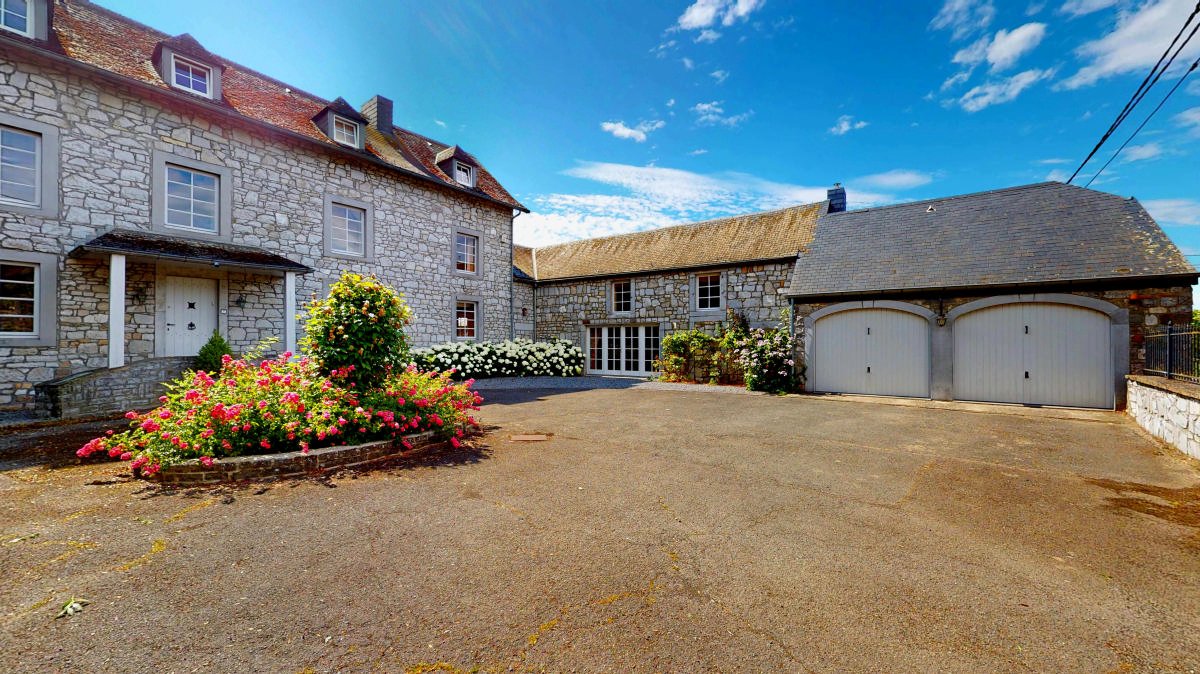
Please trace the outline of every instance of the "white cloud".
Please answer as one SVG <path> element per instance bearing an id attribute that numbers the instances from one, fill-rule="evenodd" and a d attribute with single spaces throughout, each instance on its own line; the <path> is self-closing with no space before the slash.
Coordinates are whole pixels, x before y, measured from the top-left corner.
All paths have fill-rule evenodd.
<path id="1" fill-rule="evenodd" d="M 1193 0 L 1150 0 L 1133 10 L 1119 12 L 1115 28 L 1101 38 L 1084 44 L 1076 49 L 1076 55 L 1089 63 L 1060 84 L 1061 88 L 1075 89 L 1093 84 L 1102 79 L 1125 73 L 1148 71 L 1158 60 L 1167 42 L 1167 36 L 1175 35 L 1179 29 L 1181 19 L 1188 16 L 1194 6 Z M 1200 54 L 1200 40 L 1193 40 L 1176 61 L 1176 67 L 1185 67 Z"/>
<path id="2" fill-rule="evenodd" d="M 829 129 L 829 133 L 840 136 L 854 130 L 865 128 L 869 123 L 861 120 L 857 121 L 850 115 L 842 115 L 837 120 L 834 126 Z"/>
<path id="3" fill-rule="evenodd" d="M 1144 144 L 1128 146 L 1123 152 L 1121 156 L 1122 160 L 1127 163 L 1154 159 L 1162 155 L 1163 151 L 1160 145 L 1156 142 L 1152 142 Z"/>
<path id="4" fill-rule="evenodd" d="M 767 210 L 820 201 L 826 198 L 826 188 L 775 182 L 744 173 L 704 174 L 673 168 L 582 161 L 579 166 L 565 171 L 566 175 L 622 190 L 623 194 L 553 194 L 538 196 L 529 200 L 535 212 L 515 219 L 515 240 L 526 245 L 542 245 L 581 238 L 624 233 L 734 214 Z M 853 207 L 878 205 L 895 200 L 891 195 L 850 189 L 848 196 Z"/>
<path id="5" fill-rule="evenodd" d="M 645 142 L 649 133 L 665 126 L 665 122 L 661 120 L 654 120 L 650 121 L 641 121 L 634 127 L 626 126 L 623 121 L 609 121 L 601 123 L 601 129 L 619 139 L 631 139 L 639 143 Z"/>
<path id="6" fill-rule="evenodd" d="M 1041 12 L 1045 7 L 1046 3 L 1042 2 L 1036 2 L 1028 5 L 1025 11 L 1025 15 L 1029 17 L 1035 16 Z"/>
<path id="7" fill-rule="evenodd" d="M 728 71 L 722 70 L 718 70 L 709 74 L 715 80 L 717 84 L 722 84 L 729 76 Z"/>
<path id="8" fill-rule="evenodd" d="M 668 52 L 674 49 L 677 44 L 676 40 L 672 39 L 663 42 L 650 50 L 650 53 L 655 55 L 658 58 L 665 58 Z"/>
<path id="9" fill-rule="evenodd" d="M 1042 80 L 1050 78 L 1054 75 L 1054 70 L 1046 70 L 1030 69 L 1004 79 L 990 82 L 975 87 L 966 92 L 957 102 L 968 112 L 977 112 L 993 105 L 1009 102 L 1016 99 L 1025 89 Z"/>
<path id="10" fill-rule="evenodd" d="M 1011 31 L 1003 30 L 997 31 L 987 50 L 987 59 L 993 72 L 1007 69 L 1016 63 L 1019 58 L 1033 49 L 1042 41 L 1046 32 L 1046 23 L 1027 23 Z"/>
<path id="11" fill-rule="evenodd" d="M 685 57 L 680 60 L 685 68 L 685 69 L 690 70 L 694 69 L 694 62 L 689 58 Z"/>
<path id="12" fill-rule="evenodd" d="M 707 103 L 699 103 L 690 108 L 697 116 L 697 123 L 701 125 L 721 125 L 731 127 L 736 127 L 753 115 L 753 110 L 733 115 L 726 115 L 723 101 L 714 101 Z"/>
<path id="13" fill-rule="evenodd" d="M 957 73 L 946 79 L 942 84 L 940 88 L 941 91 L 945 91 L 967 81 L 970 77 L 972 73 L 972 70 L 965 70 Z M 932 98 L 932 95 L 927 98 Z"/>
<path id="14" fill-rule="evenodd" d="M 436 119 L 434 121 L 436 125 L 437 125 L 442 128 L 447 128 L 447 124 L 444 121 Z"/>
<path id="15" fill-rule="evenodd" d="M 922 186 L 931 183 L 934 177 L 928 173 L 913 170 L 901 169 L 896 169 L 885 172 L 862 177 L 853 182 L 871 187 L 892 190 L 904 190 Z"/>
<path id="16" fill-rule="evenodd" d="M 699 148 L 687 153 L 691 156 L 698 156 L 703 155 L 708 153 L 707 149 Z"/>
<path id="17" fill-rule="evenodd" d="M 1185 88 L 1185 92 L 1192 95 L 1200 95 L 1200 79 L 1198 79 L 1190 82 Z"/>
<path id="18" fill-rule="evenodd" d="M 939 11 L 930 24 L 931 28 L 938 30 L 948 29 L 952 31 L 952 39 L 957 40 L 964 39 L 975 33 L 984 31 L 988 28 L 995 15 L 995 7 L 990 0 L 946 0 Z"/>
<path id="19" fill-rule="evenodd" d="M 1054 165 L 1067 164 L 1072 162 L 1072 159 L 1062 158 L 1048 158 L 1046 159 L 1038 160 L 1037 163 L 1043 165 Z"/>
<path id="20" fill-rule="evenodd" d="M 1200 226 L 1200 201 L 1189 199 L 1160 199 L 1143 201 L 1142 204 L 1153 217 L 1162 224 L 1182 226 Z"/>
<path id="21" fill-rule="evenodd" d="M 666 107 L 670 108 L 674 106 L 676 102 L 675 98 L 670 98 L 666 103 Z"/>
<path id="22" fill-rule="evenodd" d="M 693 41 L 697 43 L 712 43 L 716 41 L 721 37 L 721 33 L 708 29 L 703 29 Z"/>
<path id="23" fill-rule="evenodd" d="M 1200 105 L 1183 111 L 1174 116 L 1173 119 L 1179 125 L 1189 129 L 1191 135 L 1200 136 Z"/>
<path id="24" fill-rule="evenodd" d="M 731 26 L 738 22 L 747 20 L 750 14 L 763 6 L 765 0 L 697 0 L 689 5 L 678 19 L 674 29 L 691 30 L 708 28 L 719 22 L 725 26 Z"/>
<path id="25" fill-rule="evenodd" d="M 1000 71 L 1015 65 L 1020 58 L 1038 45 L 1046 35 L 1046 23 L 1026 23 L 1010 31 L 1004 29 L 998 30 L 992 38 L 985 35 L 966 47 L 958 50 L 952 58 L 952 62 L 964 65 L 972 68 L 986 61 L 989 65 L 992 72 Z M 963 79 L 970 76 L 969 69 Z"/>
<path id="26" fill-rule="evenodd" d="M 1070 178 L 1070 173 L 1063 169 L 1053 169 L 1045 176 L 1044 180 L 1048 181 L 1065 182 Z"/>
<path id="27" fill-rule="evenodd" d="M 1057 10 L 1061 13 L 1070 15 L 1073 18 L 1093 13 L 1118 4 L 1122 0 L 1068 0 Z"/>

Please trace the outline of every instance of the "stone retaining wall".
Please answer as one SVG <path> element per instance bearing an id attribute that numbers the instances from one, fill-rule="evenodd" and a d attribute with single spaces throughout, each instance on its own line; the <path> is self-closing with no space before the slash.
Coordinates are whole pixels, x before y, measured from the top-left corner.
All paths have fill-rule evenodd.
<path id="1" fill-rule="evenodd" d="M 121 413 L 131 410 L 143 411 L 159 406 L 159 398 L 167 391 L 162 383 L 176 379 L 184 370 L 192 366 L 195 359 L 191 357 L 166 357 L 138 361 L 120 368 L 102 368 L 66 376 L 36 385 L 36 412 L 39 417 L 60 418 L 80 418 Z"/>
<path id="2" fill-rule="evenodd" d="M 351 446 L 330 447 L 310 450 L 307 454 L 298 451 L 276 454 L 235 457 L 219 459 L 207 467 L 194 460 L 165 468 L 152 478 L 166 486 L 196 486 L 248 480 L 267 480 L 302 476 L 336 469 L 363 465 L 424 452 L 446 444 L 431 432 L 404 436 L 413 448 L 407 449 L 399 441 L 387 440 Z"/>
<path id="3" fill-rule="evenodd" d="M 1128 377 L 1127 412 L 1140 425 L 1153 435 L 1193 458 L 1200 459 L 1200 386 L 1184 382 L 1159 377 L 1132 375 Z"/>

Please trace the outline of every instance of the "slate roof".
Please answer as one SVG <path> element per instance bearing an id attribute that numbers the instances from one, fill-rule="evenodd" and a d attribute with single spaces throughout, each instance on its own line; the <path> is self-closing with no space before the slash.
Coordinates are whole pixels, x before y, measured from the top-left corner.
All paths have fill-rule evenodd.
<path id="1" fill-rule="evenodd" d="M 819 215 L 825 212 L 828 202 L 819 202 L 772 211 L 736 216 L 627 234 L 576 241 L 533 249 L 524 272 L 536 278 L 538 282 L 586 277 L 609 276 L 730 265 L 750 262 L 793 258 L 809 244 Z M 519 256 L 514 247 L 514 265 Z"/>
<path id="2" fill-rule="evenodd" d="M 54 9 L 50 22 L 51 34 L 44 43 L 0 32 L 0 45 L 7 43 L 29 45 L 173 94 L 177 100 L 224 109 L 255 121 L 293 133 L 342 153 L 356 152 L 337 144 L 318 129 L 312 120 L 328 105 L 339 107 L 346 103 L 338 99 L 331 102 L 211 53 L 187 33 L 173 37 L 85 0 L 57 0 L 47 4 Z M 478 168 L 475 188 L 462 187 L 437 167 L 432 158 L 450 146 L 396 126 L 393 134 L 368 133 L 365 158 L 380 160 L 398 170 L 461 192 L 472 193 L 479 197 L 521 210 L 527 210 L 472 156 L 472 161 Z M 222 101 L 209 102 L 171 88 L 155 70 L 154 56 L 161 43 L 221 68 Z M 356 117 L 353 107 L 345 105 Z"/>
<path id="3" fill-rule="evenodd" d="M 1168 276 L 1194 276 L 1198 273 L 1137 200 L 1052 181 L 973 194 L 821 215 L 812 244 L 798 258 L 788 292 L 792 296 L 863 294 L 886 291 L 1001 286 Z"/>
<path id="4" fill-rule="evenodd" d="M 76 257 L 94 253 L 118 253 L 209 264 L 215 263 L 235 267 L 304 273 L 314 271 L 310 267 L 262 249 L 219 242 L 204 241 L 127 229 L 114 229 L 74 248 L 70 254 Z"/>

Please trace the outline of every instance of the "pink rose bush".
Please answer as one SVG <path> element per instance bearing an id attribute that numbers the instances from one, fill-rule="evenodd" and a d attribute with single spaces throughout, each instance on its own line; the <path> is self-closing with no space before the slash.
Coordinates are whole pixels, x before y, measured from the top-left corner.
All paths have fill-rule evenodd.
<path id="1" fill-rule="evenodd" d="M 160 398 L 161 406 L 144 413 L 129 412 L 130 429 L 93 439 L 76 452 L 81 458 L 101 453 L 125 461 L 144 475 L 151 475 L 170 465 L 193 459 L 208 467 L 222 458 L 248 454 L 279 453 L 389 439 L 404 441 L 402 436 L 431 431 L 457 445 L 467 429 L 478 425 L 471 413 L 478 410 L 482 399 L 471 387 L 475 381 L 454 382 L 451 372 L 420 372 L 414 365 L 404 368 L 365 359 L 376 370 L 366 377 L 361 371 L 362 365 L 344 361 L 334 368 L 327 351 L 321 359 L 288 353 L 256 363 L 224 355 L 219 372 L 190 371 L 166 385 L 168 393 Z M 341 281 L 342 285 L 369 284 L 372 295 L 396 314 L 390 329 L 401 330 L 408 313 L 401 299 L 392 304 L 387 286 L 355 276 Z M 313 303 L 318 310 L 338 312 L 336 298 Z M 408 343 L 402 337 L 383 339 L 392 346 Z M 361 297 L 350 298 L 361 306 Z"/>

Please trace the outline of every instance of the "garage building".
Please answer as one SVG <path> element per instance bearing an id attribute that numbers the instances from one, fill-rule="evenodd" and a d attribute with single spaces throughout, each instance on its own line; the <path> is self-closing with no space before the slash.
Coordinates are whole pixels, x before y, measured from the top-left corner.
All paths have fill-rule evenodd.
<path id="1" fill-rule="evenodd" d="M 1107 408 L 1123 405 L 1124 375 L 1141 370 L 1144 332 L 1171 321 L 1182 325 L 1191 321 L 1191 288 L 1198 274 L 1137 200 L 1053 182 L 855 211 L 832 210 L 819 217 L 811 244 L 799 254 L 787 292 L 803 342 L 807 389 L 812 391 L 1025 404 Z"/>

